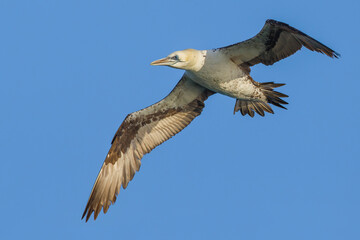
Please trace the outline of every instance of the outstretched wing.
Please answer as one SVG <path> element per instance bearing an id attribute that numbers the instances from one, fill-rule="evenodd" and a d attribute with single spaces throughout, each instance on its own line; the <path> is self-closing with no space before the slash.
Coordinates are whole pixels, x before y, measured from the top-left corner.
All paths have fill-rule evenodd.
<path id="1" fill-rule="evenodd" d="M 264 26 L 258 34 L 254 37 L 245 41 L 222 48 L 216 49 L 229 57 L 233 62 L 247 70 L 250 71 L 249 67 L 259 63 L 262 63 L 266 65 L 270 65 L 293 54 L 304 46 L 310 50 L 325 54 L 330 57 L 338 58 L 340 55 L 333 50 L 316 40 L 302 32 L 284 23 L 273 20 L 267 20 Z"/>
<path id="2" fill-rule="evenodd" d="M 114 203 L 120 190 L 121 186 L 125 189 L 135 173 L 140 168 L 142 156 L 147 153 L 182 130 L 196 117 L 201 114 L 204 107 L 204 102 L 213 92 L 201 86 L 184 76 L 183 77 L 169 95 L 159 102 L 146 108 L 128 115 L 123 122 L 116 133 L 112 141 L 112 145 L 97 177 L 84 212 L 82 218 L 86 217 L 86 222 L 94 211 L 94 219 L 96 219 L 101 209 L 106 213 L 110 205 Z"/>

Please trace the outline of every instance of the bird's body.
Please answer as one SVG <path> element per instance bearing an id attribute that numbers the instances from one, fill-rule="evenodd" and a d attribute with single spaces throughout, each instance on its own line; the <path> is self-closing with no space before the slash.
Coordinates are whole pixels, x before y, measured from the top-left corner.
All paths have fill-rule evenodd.
<path id="1" fill-rule="evenodd" d="M 265 112 L 274 113 L 269 104 L 284 108 L 283 104 L 287 104 L 282 98 L 288 96 L 273 90 L 285 84 L 277 84 L 272 82 L 260 83 L 253 80 L 250 75 L 250 67 L 259 63 L 270 65 L 293 54 L 303 46 L 313 51 L 323 53 L 330 57 L 339 57 L 337 53 L 309 36 L 286 24 L 272 20 L 268 20 L 262 30 L 254 37 L 248 40 L 222 48 L 207 50 L 199 50 L 189 49 L 175 52 L 164 58 L 150 63 L 154 65 L 163 65 L 186 70 L 183 77 L 169 95 L 162 100 L 146 108 L 130 114 L 126 117 L 113 138 L 112 145 L 96 180 L 83 215 L 87 221 L 93 212 L 95 220 L 101 209 L 106 213 L 110 205 L 114 203 L 121 187 L 125 189 L 135 173 L 140 168 L 142 156 L 182 130 L 196 117 L 201 114 L 204 107 L 204 101 L 213 94 L 220 93 L 236 99 L 234 113 L 240 111 L 243 116 L 247 114 L 252 117 L 257 113 L 263 117 Z"/>
<path id="2" fill-rule="evenodd" d="M 244 70 L 240 68 L 225 55 L 221 51 L 214 49 L 216 50 L 200 50 L 202 51 L 192 50 L 200 53 L 204 59 L 199 70 L 186 70 L 185 75 L 198 84 L 218 93 L 237 99 L 249 99 L 256 94 L 258 87 L 254 85 L 254 82 L 248 74 Z M 259 93 L 258 96 L 264 101 L 267 99 Z"/>
<path id="3" fill-rule="evenodd" d="M 205 87 L 211 90 L 234 98 L 238 98 L 242 96 L 243 92 L 247 90 L 247 87 L 240 85 L 245 85 L 241 83 L 245 83 L 248 75 L 227 57 L 223 55 L 220 51 L 204 50 L 201 51 L 193 50 L 198 52 L 205 59 L 201 61 L 201 67 L 197 70 L 186 70 L 185 75 L 200 85 Z"/>

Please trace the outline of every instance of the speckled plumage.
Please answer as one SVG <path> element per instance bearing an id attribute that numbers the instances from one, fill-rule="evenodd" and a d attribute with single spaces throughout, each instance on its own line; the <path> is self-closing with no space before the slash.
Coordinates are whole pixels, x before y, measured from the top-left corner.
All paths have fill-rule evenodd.
<path id="1" fill-rule="evenodd" d="M 220 93 L 236 99 L 234 113 L 240 111 L 243 116 L 247 114 L 252 117 L 257 113 L 263 117 L 265 112 L 274 113 L 269 104 L 284 108 L 285 101 L 280 98 L 288 96 L 273 90 L 283 85 L 271 82 L 259 83 L 252 79 L 250 75 L 250 67 L 258 63 L 269 65 L 293 54 L 303 46 L 313 51 L 323 53 L 328 56 L 337 58 L 339 54 L 312 38 L 298 30 L 286 24 L 272 20 L 268 20 L 262 30 L 254 37 L 248 40 L 222 48 L 210 50 L 200 50 L 189 49 L 172 53 L 167 57 L 153 62 L 152 65 L 163 65 L 186 70 L 183 77 L 169 95 L 162 100 L 148 107 L 128 115 L 120 126 L 111 143 L 112 145 L 107 155 L 93 187 L 82 217 L 88 221 L 93 212 L 95 220 L 102 209 L 106 213 L 110 205 L 114 203 L 121 187 L 125 189 L 134 176 L 135 172 L 139 171 L 143 155 L 147 153 L 182 130 L 196 117 L 201 114 L 204 107 L 204 101 L 214 93 Z"/>

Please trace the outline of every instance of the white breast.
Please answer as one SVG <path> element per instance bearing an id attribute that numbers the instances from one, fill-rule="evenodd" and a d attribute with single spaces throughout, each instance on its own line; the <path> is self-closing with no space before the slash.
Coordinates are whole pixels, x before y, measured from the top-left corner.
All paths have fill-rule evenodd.
<path id="1" fill-rule="evenodd" d="M 243 80 L 247 75 L 233 62 L 226 56 L 222 54 L 217 51 L 207 50 L 204 61 L 201 68 L 198 69 L 198 71 L 186 71 L 187 76 L 199 84 L 214 91 L 233 97 L 237 97 L 239 92 L 242 89 L 246 89 L 246 83 L 243 82 Z"/>

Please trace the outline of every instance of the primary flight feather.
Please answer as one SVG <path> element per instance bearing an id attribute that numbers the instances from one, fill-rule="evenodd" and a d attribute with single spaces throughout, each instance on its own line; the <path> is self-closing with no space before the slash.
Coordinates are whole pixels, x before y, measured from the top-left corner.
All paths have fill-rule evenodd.
<path id="1" fill-rule="evenodd" d="M 134 176 L 135 172 L 139 170 L 143 155 L 147 153 L 182 130 L 196 117 L 201 114 L 204 107 L 204 101 L 214 93 L 220 93 L 236 99 L 234 113 L 240 111 L 243 116 L 247 114 L 252 117 L 257 113 L 263 117 L 265 112 L 273 113 L 270 104 L 283 108 L 286 103 L 282 98 L 288 96 L 272 89 L 285 85 L 271 82 L 261 83 L 254 81 L 250 76 L 250 67 L 259 63 L 270 65 L 293 54 L 304 46 L 310 50 L 322 53 L 330 57 L 338 58 L 340 55 L 318 41 L 298 30 L 284 23 L 273 20 L 267 20 L 264 26 L 256 36 L 248 40 L 225 47 L 209 50 L 201 50 L 189 49 L 175 52 L 150 64 L 155 65 L 163 65 L 186 70 L 182 78 L 168 96 L 162 100 L 146 108 L 130 114 L 126 117 L 113 138 L 111 147 L 107 155 L 93 187 L 82 217 L 88 220 L 93 212 L 95 220 L 102 209 L 106 213 L 110 205 L 114 203 L 121 187 L 125 189 Z"/>

